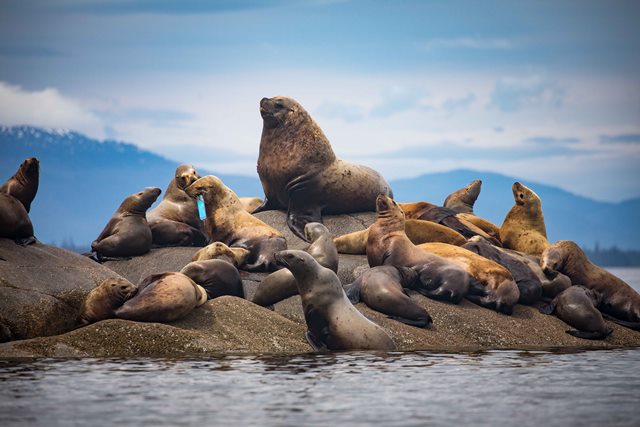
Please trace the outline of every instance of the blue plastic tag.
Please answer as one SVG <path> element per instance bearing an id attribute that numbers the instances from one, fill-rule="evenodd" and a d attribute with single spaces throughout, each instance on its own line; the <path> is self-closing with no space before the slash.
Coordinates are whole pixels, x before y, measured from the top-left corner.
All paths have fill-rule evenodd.
<path id="1" fill-rule="evenodd" d="M 197 197 L 197 204 L 198 208 L 199 216 L 201 220 L 205 220 L 207 217 L 205 207 L 204 200 L 202 195 L 201 195 Z"/>

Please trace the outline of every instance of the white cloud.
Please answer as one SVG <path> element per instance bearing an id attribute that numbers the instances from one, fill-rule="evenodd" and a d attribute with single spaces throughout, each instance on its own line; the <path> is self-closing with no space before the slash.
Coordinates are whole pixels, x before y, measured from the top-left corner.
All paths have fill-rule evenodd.
<path id="1" fill-rule="evenodd" d="M 64 96 L 56 88 L 48 88 L 38 91 L 28 91 L 18 86 L 14 86 L 0 81 L 0 123 L 4 125 L 30 125 L 48 128 L 66 128 L 81 132 L 91 136 L 100 138 L 104 137 L 103 124 L 95 115 L 81 106 L 78 102 Z"/>

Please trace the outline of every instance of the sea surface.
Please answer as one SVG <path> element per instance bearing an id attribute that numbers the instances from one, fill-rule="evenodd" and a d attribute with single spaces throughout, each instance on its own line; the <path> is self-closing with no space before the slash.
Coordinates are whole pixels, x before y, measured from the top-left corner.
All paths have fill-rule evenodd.
<path id="1" fill-rule="evenodd" d="M 25 361 L 0 360 L 0 426 L 140 425 L 169 426 L 194 425 L 255 426 L 464 426 L 640 426 L 640 349 L 615 350 L 557 352 L 549 351 L 492 351 L 473 353 L 398 352 L 392 353 L 357 352 L 328 354 L 221 356 L 193 359 L 45 359 Z M 612 271 L 640 291 L 640 269 L 616 268 Z"/>

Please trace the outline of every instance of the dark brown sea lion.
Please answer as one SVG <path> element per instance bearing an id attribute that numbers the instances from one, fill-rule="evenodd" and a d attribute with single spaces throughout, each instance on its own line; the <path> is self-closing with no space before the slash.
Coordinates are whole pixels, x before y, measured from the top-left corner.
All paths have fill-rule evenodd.
<path id="1" fill-rule="evenodd" d="M 113 215 L 97 239 L 92 243 L 91 248 L 96 254 L 98 260 L 111 257 L 118 258 L 142 255 L 150 251 L 152 243 L 152 235 L 146 219 L 146 212 L 155 201 L 161 192 L 160 188 L 149 188 L 127 197 Z"/>
<path id="2" fill-rule="evenodd" d="M 352 283 L 345 286 L 345 291 L 350 301 L 355 304 L 361 301 L 371 308 L 387 315 L 391 318 L 406 324 L 419 327 L 426 327 L 432 324 L 432 319 L 426 310 L 414 301 L 406 292 L 404 288 L 413 284 L 418 278 L 417 273 L 413 269 L 406 267 L 397 267 L 386 265 L 371 268 L 364 272 Z"/>
<path id="3" fill-rule="evenodd" d="M 107 319 L 115 318 L 115 310 L 122 306 L 126 301 L 134 296 L 138 291 L 137 287 L 126 280 L 121 278 L 110 278 L 105 280 L 99 285 L 87 294 L 80 311 L 79 323 L 85 325 Z"/>
<path id="4" fill-rule="evenodd" d="M 232 264 L 237 268 L 240 268 L 246 261 L 250 253 L 247 249 L 236 247 L 230 247 L 221 242 L 215 242 L 197 251 L 192 258 L 192 261 L 201 261 L 215 259 L 220 259 L 228 262 Z"/>
<path id="5" fill-rule="evenodd" d="M 474 214 L 473 210 L 474 204 L 480 194 L 482 182 L 481 180 L 474 180 L 465 187 L 450 194 L 445 200 L 443 206 L 453 210 L 457 213 L 465 213 Z"/>
<path id="6" fill-rule="evenodd" d="M 510 272 L 504 267 L 493 261 L 461 247 L 440 243 L 426 243 L 417 246 L 420 248 L 449 260 L 462 268 L 480 283 L 482 287 L 471 286 L 467 298 L 478 304 L 505 314 L 511 314 L 520 296 L 519 290 Z"/>
<path id="7" fill-rule="evenodd" d="M 208 299 L 213 299 L 225 295 L 229 295 L 244 298 L 244 291 L 242 282 L 239 271 L 234 265 L 227 261 L 220 259 L 208 259 L 199 261 L 191 262 L 184 267 L 181 272 L 192 279 L 195 283 L 203 287 L 207 293 Z"/>
<path id="8" fill-rule="evenodd" d="M 423 250 L 419 248 L 409 240 L 405 232 L 405 216 L 399 205 L 389 197 L 381 194 L 376 198 L 377 212 L 377 221 L 370 227 L 367 244 L 367 257 L 369 265 L 373 267 L 380 265 L 390 265 L 398 267 L 412 267 L 418 272 L 419 280 L 415 282 L 415 290 L 431 298 L 451 301 L 457 303 L 466 295 L 469 288 L 470 278 L 469 274 L 457 265 L 441 257 Z"/>
<path id="9" fill-rule="evenodd" d="M 375 210 L 375 197 L 379 194 L 392 195 L 390 186 L 379 173 L 367 167 L 346 162 L 337 158 L 326 136 L 303 107 L 294 100 L 286 97 L 262 98 L 259 109 L 263 119 L 263 129 L 261 138 L 257 168 L 265 194 L 264 203 L 253 212 L 258 212 L 270 209 L 286 209 L 288 226 L 298 236 L 304 240 L 304 226 L 310 222 L 322 222 L 322 213 L 335 214 Z"/>
<path id="10" fill-rule="evenodd" d="M 298 294 L 298 286 L 295 278 L 291 272 L 287 269 L 282 269 L 270 274 L 264 279 L 257 288 L 252 301 L 256 304 L 267 307 L 292 296 Z M 307 223 L 305 226 L 305 238 L 312 243 L 306 250 L 320 265 L 337 273 L 338 267 L 338 253 L 334 244 L 330 233 L 326 227 L 320 223 Z"/>
<path id="11" fill-rule="evenodd" d="M 535 192 L 518 182 L 515 182 L 512 187 L 515 204 L 508 213 L 500 229 L 500 238 L 504 247 L 526 253 L 539 256 L 549 244 L 547 240 L 546 230 L 542 208 L 541 200 Z"/>
<path id="12" fill-rule="evenodd" d="M 407 236 L 414 244 L 418 244 L 430 242 L 442 242 L 460 246 L 466 243 L 466 239 L 459 233 L 445 226 L 430 221 L 411 219 L 405 221 L 405 232 Z M 346 234 L 335 238 L 334 242 L 339 253 L 354 254 L 365 254 L 369 228 Z"/>
<path id="13" fill-rule="evenodd" d="M 543 290 L 542 283 L 539 277 L 523 259 L 491 244 L 485 239 L 479 236 L 475 236 L 461 247 L 497 263 L 504 267 L 510 272 L 517 284 L 520 294 L 518 303 L 529 305 L 539 300 L 542 296 Z"/>
<path id="14" fill-rule="evenodd" d="M 175 272 L 151 275 L 138 284 L 138 293 L 132 298 L 127 301 L 119 308 L 115 312 L 116 317 L 128 320 L 151 322 L 171 322 L 187 315 L 195 308 L 207 301 L 207 291 L 184 274 Z"/>
<path id="15" fill-rule="evenodd" d="M 640 331 L 640 294 L 622 280 L 602 268 L 591 263 L 580 247 L 573 241 L 561 240 L 547 247 L 541 257 L 541 265 L 546 274 L 551 275 L 555 272 L 563 273 L 569 277 L 573 285 L 583 286 L 600 294 L 602 299 L 597 308 L 617 323 Z"/>
<path id="16" fill-rule="evenodd" d="M 194 198 L 203 195 L 207 219 L 205 223 L 205 231 L 213 241 L 219 241 L 229 246 L 242 247 L 248 249 L 250 254 L 243 268 L 250 271 L 274 271 L 278 268 L 273 257 L 275 252 L 286 249 L 287 245 L 285 239 L 279 231 L 245 211 L 236 194 L 222 183 L 220 179 L 211 175 L 199 179 L 186 189 L 187 194 Z"/>
<path id="17" fill-rule="evenodd" d="M 26 159 L 20 166 L 17 172 L 0 187 L 0 237 L 6 237 L 14 239 L 17 243 L 25 246 L 29 244 L 35 243 L 36 239 L 33 235 L 33 228 L 29 215 L 31 204 L 36 196 L 39 184 L 39 162 L 37 158 L 32 157 Z"/>
<path id="18" fill-rule="evenodd" d="M 345 294 L 339 279 L 333 271 L 320 265 L 313 257 L 304 251 L 294 250 L 288 250 L 276 253 L 276 259 L 279 264 L 292 272 L 296 280 L 303 307 L 304 314 L 308 329 L 306 336 L 310 344 L 316 351 L 325 350 L 395 350 L 395 345 L 387 333 L 379 326 L 369 320 L 354 307 Z"/>
<path id="19" fill-rule="evenodd" d="M 565 331 L 569 334 L 584 339 L 603 339 L 610 335 L 612 331 L 604 320 L 602 315 L 597 308 L 600 303 L 601 295 L 597 292 L 581 286 L 572 286 L 562 292 L 551 301 L 551 303 L 539 308 L 545 314 L 554 314 L 560 319 L 578 330 L 571 330 Z"/>
<path id="20" fill-rule="evenodd" d="M 204 246 L 208 240 L 202 231 L 202 222 L 199 217 L 196 200 L 188 196 L 184 190 L 200 177 L 192 166 L 183 163 L 175 170 L 175 175 L 166 189 L 163 199 L 158 206 L 147 213 L 147 221 L 152 232 L 153 244 L 157 246 Z"/>

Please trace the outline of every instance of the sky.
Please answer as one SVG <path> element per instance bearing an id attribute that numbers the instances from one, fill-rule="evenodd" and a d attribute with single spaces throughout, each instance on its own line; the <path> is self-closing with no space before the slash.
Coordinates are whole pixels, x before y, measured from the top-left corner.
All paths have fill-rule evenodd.
<path id="1" fill-rule="evenodd" d="M 258 106 L 260 98 L 283 95 L 295 98 L 321 126 L 339 157 L 377 168 L 388 180 L 462 168 L 496 172 L 551 185 L 602 201 L 619 201 L 640 195 L 640 1 L 468 1 L 212 0 L 57 0 L 3 0 L 0 4 L 0 125 L 28 125 L 75 130 L 96 138 L 130 142 L 170 158 L 223 173 L 255 175 L 262 123 Z"/>

